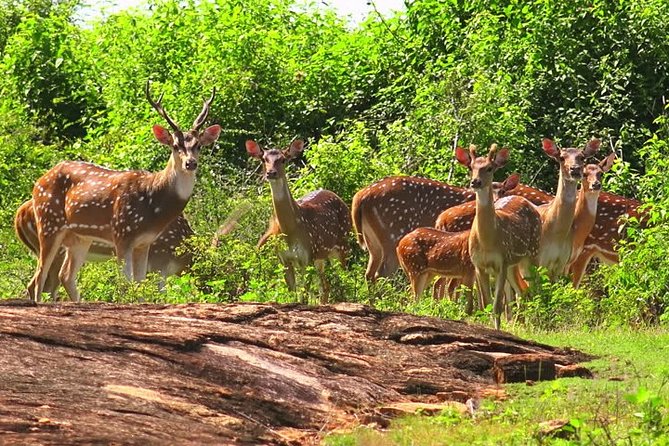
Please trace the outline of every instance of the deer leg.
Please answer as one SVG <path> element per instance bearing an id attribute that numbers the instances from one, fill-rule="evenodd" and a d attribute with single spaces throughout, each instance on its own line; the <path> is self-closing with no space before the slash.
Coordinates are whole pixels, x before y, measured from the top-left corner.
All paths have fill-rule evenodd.
<path id="1" fill-rule="evenodd" d="M 572 283 L 575 289 L 579 287 L 588 265 L 590 261 L 594 255 L 593 251 L 589 249 L 584 249 L 579 255 L 572 263 L 570 267 L 570 271 L 572 276 Z"/>
<path id="2" fill-rule="evenodd" d="M 443 299 L 447 293 L 448 284 L 450 279 L 446 277 L 440 277 L 434 282 L 433 289 L 432 293 L 433 299 Z"/>
<path id="3" fill-rule="evenodd" d="M 45 283 L 43 291 L 51 295 L 51 301 L 56 302 L 58 299 L 58 289 L 60 285 L 59 272 L 63 264 L 64 260 L 64 255 L 60 249 L 58 253 L 55 257 L 49 270 Z"/>
<path id="4" fill-rule="evenodd" d="M 28 291 L 31 299 L 37 302 L 41 301 L 41 295 L 51 266 L 60 248 L 65 233 L 61 231 L 51 236 L 47 237 L 40 233 L 40 237 L 38 262 L 36 272 L 28 287 Z"/>
<path id="5" fill-rule="evenodd" d="M 383 252 L 383 261 L 379 273 L 380 277 L 389 277 L 396 272 L 399 267 L 399 261 L 397 257 L 395 244 L 391 241 L 387 241 L 382 248 Z"/>
<path id="6" fill-rule="evenodd" d="M 278 253 L 279 258 L 284 267 L 284 277 L 288 288 L 291 292 L 295 292 L 296 290 L 295 268 L 288 252 L 284 251 Z"/>
<path id="7" fill-rule="evenodd" d="M 478 289 L 479 299 L 479 306 L 484 309 L 485 309 L 490 301 L 490 282 L 488 273 L 477 268 L 476 271 L 476 280 Z"/>
<path id="8" fill-rule="evenodd" d="M 504 302 L 505 288 L 508 268 L 503 266 L 499 271 L 498 277 L 496 279 L 495 295 L 494 299 L 493 306 L 494 321 L 495 329 L 500 329 L 501 317 L 502 311 L 503 313 L 505 303 Z"/>
<path id="9" fill-rule="evenodd" d="M 473 289 L 474 277 L 471 275 L 465 275 L 462 279 L 462 284 L 465 288 L 463 292 L 465 296 L 466 300 L 466 306 L 465 311 L 467 315 L 471 315 L 473 312 Z"/>
<path id="10" fill-rule="evenodd" d="M 325 273 L 325 260 L 315 260 L 314 265 L 317 270 L 319 276 L 321 292 L 320 303 L 323 304 L 327 304 L 329 300 L 330 287 Z"/>
<path id="11" fill-rule="evenodd" d="M 119 260 L 123 260 L 123 272 L 129 282 L 133 280 L 133 250 L 129 247 L 116 245 L 116 252 Z"/>
<path id="12" fill-rule="evenodd" d="M 374 282 L 380 275 L 380 271 L 383 261 L 383 252 L 380 240 L 372 234 L 369 234 L 363 230 L 363 239 L 368 250 L 369 256 L 365 277 L 368 282 Z"/>
<path id="13" fill-rule="evenodd" d="M 132 264 L 133 281 L 141 281 L 146 278 L 150 245 L 148 245 L 135 247 L 132 251 L 132 259 L 133 265 Z"/>
<path id="14" fill-rule="evenodd" d="M 77 288 L 76 279 L 78 272 L 85 262 L 86 258 L 91 242 L 83 239 L 77 238 L 76 242 L 69 244 L 65 255 L 65 259 L 59 273 L 60 279 L 67 293 L 72 301 L 76 302 L 80 302 L 80 295 Z"/>
<path id="15" fill-rule="evenodd" d="M 426 272 L 416 274 L 412 274 L 410 278 L 411 285 L 414 296 L 415 301 L 419 300 L 426 286 L 427 280 L 429 274 Z"/>

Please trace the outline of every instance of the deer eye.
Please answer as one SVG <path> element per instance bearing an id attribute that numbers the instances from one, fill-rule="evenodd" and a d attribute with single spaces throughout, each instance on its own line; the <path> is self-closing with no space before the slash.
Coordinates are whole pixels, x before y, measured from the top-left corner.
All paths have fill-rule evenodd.
<path id="1" fill-rule="evenodd" d="M 493 166 L 488 166 L 486 170 L 488 172 L 492 172 L 494 168 Z"/>

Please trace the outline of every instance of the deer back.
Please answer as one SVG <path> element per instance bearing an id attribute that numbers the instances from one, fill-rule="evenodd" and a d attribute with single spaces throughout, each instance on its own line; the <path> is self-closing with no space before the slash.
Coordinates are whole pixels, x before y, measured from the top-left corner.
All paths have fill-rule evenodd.
<path id="1" fill-rule="evenodd" d="M 352 207 L 353 223 L 359 243 L 364 246 L 362 238 L 362 227 L 364 218 L 371 218 L 379 222 L 380 226 L 378 236 L 396 243 L 405 235 L 416 228 L 432 226 L 440 213 L 445 209 L 471 200 L 475 197 L 472 191 L 425 178 L 405 176 L 394 176 L 385 178 L 359 191 L 354 197 Z"/>
<path id="2" fill-rule="evenodd" d="M 470 252 L 477 253 L 477 264 L 485 265 L 501 259 L 486 259 L 487 256 L 495 256 L 501 252 L 502 259 L 505 264 L 515 264 L 524 259 L 533 259 L 538 255 L 541 235 L 541 219 L 533 204 L 523 197 L 517 196 L 508 196 L 496 201 L 494 206 L 496 230 L 490 233 L 495 237 L 483 243 L 478 230 L 472 230 L 469 245 Z M 477 228 L 476 216 L 473 228 Z"/>
<path id="3" fill-rule="evenodd" d="M 296 201 L 300 211 L 301 222 L 311 242 L 312 258 L 316 260 L 328 258 L 332 250 L 337 249 L 346 251 L 348 247 L 347 237 L 351 230 L 351 216 L 348 208 L 341 198 L 333 192 L 326 190 L 318 190 L 304 196 Z"/>
<path id="4" fill-rule="evenodd" d="M 445 276 L 460 276 L 473 271 L 468 248 L 469 231 L 455 232 L 447 232 L 432 228 L 421 227 L 404 236 L 399 242 L 396 250 L 400 263 L 407 274 L 419 274 L 426 271 Z"/>
<path id="5" fill-rule="evenodd" d="M 599 250 L 607 253 L 616 254 L 615 247 L 623 236 L 622 232 L 624 221 L 626 217 L 633 217 L 639 220 L 643 221 L 643 215 L 638 209 L 641 203 L 637 200 L 606 192 L 601 192 L 598 199 L 597 212 L 595 223 L 590 232 L 585 242 L 585 246 L 590 247 L 594 247 Z"/>
<path id="6" fill-rule="evenodd" d="M 532 203 L 538 206 L 544 204 L 549 203 L 553 200 L 554 196 L 547 192 L 540 189 L 535 188 L 523 184 L 519 184 L 514 188 L 507 191 L 503 191 L 499 193 L 498 198 L 513 195 L 520 196 L 525 198 Z"/>

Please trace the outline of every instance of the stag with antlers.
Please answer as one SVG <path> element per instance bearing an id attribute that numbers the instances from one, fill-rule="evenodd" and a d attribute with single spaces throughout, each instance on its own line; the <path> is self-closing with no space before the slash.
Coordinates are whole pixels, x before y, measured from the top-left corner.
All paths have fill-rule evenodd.
<path id="1" fill-rule="evenodd" d="M 218 138 L 222 127 L 215 125 L 202 129 L 216 91 L 204 103 L 202 110 L 194 122 L 191 130 L 185 132 L 169 117 L 162 104 L 163 95 L 156 101 L 150 97 L 150 84 L 147 80 L 145 93 L 149 102 L 171 127 L 172 132 L 159 125 L 152 126 L 153 134 L 158 141 L 172 150 L 166 167 L 162 171 L 153 173 L 135 170 L 119 171 L 84 162 L 72 161 L 61 162 L 43 175 L 35 184 L 32 197 L 39 245 L 38 263 L 36 272 L 28 287 L 29 297 L 39 301 L 50 268 L 61 247 L 67 249 L 59 277 L 71 299 L 78 301 L 79 295 L 76 285 L 76 274 L 84 263 L 92 242 L 96 240 L 112 245 L 119 259 L 124 261 L 123 271 L 129 280 L 143 280 L 146 275 L 150 246 L 163 231 L 183 210 L 193 191 L 200 147 L 213 144 Z"/>

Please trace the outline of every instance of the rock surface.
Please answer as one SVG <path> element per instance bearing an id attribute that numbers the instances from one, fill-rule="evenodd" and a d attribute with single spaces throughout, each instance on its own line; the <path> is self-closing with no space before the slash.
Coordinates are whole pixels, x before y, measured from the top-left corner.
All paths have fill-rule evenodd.
<path id="1" fill-rule="evenodd" d="M 85 304 L 3 305 L 0 301 L 0 444 L 122 444 L 126 445 L 209 444 L 267 444 L 274 445 L 317 444 L 326 432 L 415 407 L 443 403 L 444 395 L 454 394 L 457 400 L 500 394 L 492 372 L 495 360 L 522 355 L 539 355 L 557 366 L 567 366 L 588 358 L 583 354 L 526 341 L 506 333 L 467 323 L 377 311 L 357 304 L 322 306 L 248 304 L 134 305 Z"/>

